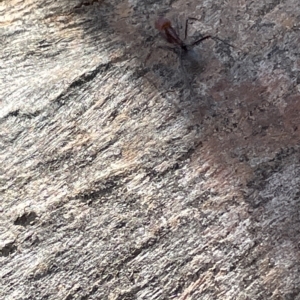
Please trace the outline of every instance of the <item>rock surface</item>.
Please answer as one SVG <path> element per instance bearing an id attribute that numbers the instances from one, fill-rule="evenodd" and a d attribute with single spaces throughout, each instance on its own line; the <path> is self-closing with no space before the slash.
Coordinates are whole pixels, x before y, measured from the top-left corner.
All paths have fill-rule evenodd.
<path id="1" fill-rule="evenodd" d="M 1 299 L 274 299 L 300 299 L 300 128 L 300 57 L 299 52 L 300 8 L 297 0 L 227 1 L 140 1 L 108 0 L 90 1 L 9 0 L 0 2 L 1 57 L 0 76 L 0 295 Z M 217 36 L 228 43 L 207 40 L 193 48 L 201 62 L 201 68 L 196 71 L 180 62 L 180 56 L 161 47 L 167 45 L 157 34 L 153 25 L 156 17 L 162 13 L 169 17 L 183 37 L 185 21 L 188 17 L 187 44 L 207 34 Z"/>

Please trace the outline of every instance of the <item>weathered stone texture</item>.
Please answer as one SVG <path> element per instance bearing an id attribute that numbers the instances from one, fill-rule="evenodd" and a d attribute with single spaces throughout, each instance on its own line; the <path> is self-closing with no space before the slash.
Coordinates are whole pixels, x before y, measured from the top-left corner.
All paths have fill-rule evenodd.
<path id="1" fill-rule="evenodd" d="M 9 299 L 250 299 L 300 299 L 300 93 L 300 61 L 299 54 L 300 6 L 297 0 L 227 1 L 126 1 L 122 0 L 76 1 L 0 0 L 0 163 L 0 299 Z M 191 17 L 188 29 L 188 44 L 205 34 L 212 34 L 235 46 L 208 39 L 194 49 L 200 58 L 202 71 L 192 71 L 174 52 L 158 47 L 166 44 L 157 34 L 153 25 L 156 15 L 162 12 L 172 19 L 182 36 L 186 17 Z"/>

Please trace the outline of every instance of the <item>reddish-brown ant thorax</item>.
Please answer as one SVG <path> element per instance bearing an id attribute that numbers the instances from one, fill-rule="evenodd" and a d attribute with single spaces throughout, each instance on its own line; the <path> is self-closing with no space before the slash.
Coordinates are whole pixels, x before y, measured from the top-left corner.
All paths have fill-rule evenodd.
<path id="1" fill-rule="evenodd" d="M 160 17 L 155 21 L 155 26 L 158 31 L 159 31 L 166 41 L 176 46 L 178 46 L 182 48 L 182 49 L 186 51 L 186 47 L 184 43 L 180 38 L 172 26 L 170 20 L 162 16 L 158 16 Z"/>
<path id="2" fill-rule="evenodd" d="M 171 21 L 166 18 L 162 16 L 160 16 L 155 22 L 155 28 L 161 32 L 171 27 Z"/>

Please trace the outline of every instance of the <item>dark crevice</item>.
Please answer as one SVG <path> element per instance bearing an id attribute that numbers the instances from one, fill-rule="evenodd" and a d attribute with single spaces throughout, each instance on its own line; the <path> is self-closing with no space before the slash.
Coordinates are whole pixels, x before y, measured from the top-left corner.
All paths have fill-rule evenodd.
<path id="1" fill-rule="evenodd" d="M 0 250 L 0 256 L 8 257 L 8 256 L 12 254 L 17 250 L 17 245 L 16 247 L 15 242 L 12 242 L 8 243 L 3 247 Z"/>
<path id="2" fill-rule="evenodd" d="M 20 225 L 25 227 L 29 225 L 33 225 L 34 224 L 37 217 L 38 217 L 36 213 L 33 211 L 29 212 L 26 212 L 22 215 L 18 217 L 17 218 L 14 222 L 14 225 Z"/>

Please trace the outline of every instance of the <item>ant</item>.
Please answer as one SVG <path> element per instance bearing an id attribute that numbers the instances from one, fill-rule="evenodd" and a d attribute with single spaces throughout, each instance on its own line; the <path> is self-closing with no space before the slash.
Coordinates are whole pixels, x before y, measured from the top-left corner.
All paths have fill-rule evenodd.
<path id="1" fill-rule="evenodd" d="M 84 6 L 89 6 L 95 4 L 93 3 L 97 3 L 100 1 L 96 0 L 92 0 L 84 1 L 84 0 L 73 8 L 76 8 L 74 9 L 80 8 Z"/>
<path id="2" fill-rule="evenodd" d="M 238 48 L 234 46 L 217 37 L 210 35 L 206 35 L 190 44 L 187 44 L 180 38 L 175 29 L 174 29 L 170 20 L 163 16 L 159 16 L 155 22 L 155 27 L 159 32 L 163 39 L 176 47 L 170 47 L 166 46 L 162 47 L 160 46 L 159 48 L 167 49 L 172 51 L 179 55 L 180 61 L 180 65 L 184 76 L 184 80 L 186 85 L 191 88 L 191 84 L 186 73 L 195 72 L 199 73 L 199 71 L 203 70 L 205 63 L 193 49 L 194 47 L 198 45 L 205 40 L 210 39 L 220 41 L 229 46 L 234 48 Z M 198 20 L 194 18 L 190 18 L 186 20 L 185 29 L 185 40 L 187 36 L 188 24 L 188 20 Z M 146 57 L 146 61 L 151 57 L 151 53 Z"/>
<path id="3" fill-rule="evenodd" d="M 216 40 L 218 40 L 229 46 L 234 47 L 236 47 L 217 37 L 210 35 L 205 36 L 196 41 L 189 45 L 185 44 L 180 38 L 173 27 L 170 20 L 162 16 L 160 16 L 155 22 L 155 27 L 160 33 L 163 38 L 169 43 L 181 48 L 182 51 L 187 52 L 189 47 L 190 48 L 191 48 L 199 44 L 203 41 L 209 38 Z M 185 31 L 185 39 L 187 36 L 188 20 L 191 19 L 196 20 L 198 20 L 194 18 L 190 18 L 188 19 L 186 20 Z"/>

